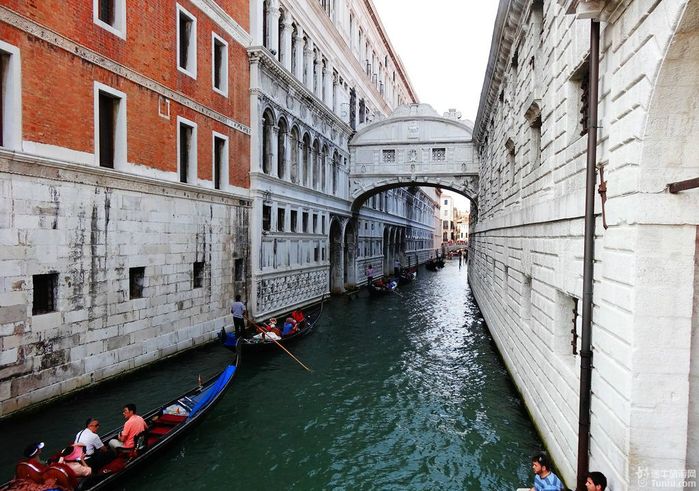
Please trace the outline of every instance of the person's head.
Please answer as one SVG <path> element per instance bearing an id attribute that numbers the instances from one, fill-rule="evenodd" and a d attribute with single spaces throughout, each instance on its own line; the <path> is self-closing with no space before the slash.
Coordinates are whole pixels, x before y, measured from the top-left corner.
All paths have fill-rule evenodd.
<path id="1" fill-rule="evenodd" d="M 130 403 L 125 405 L 124 405 L 122 413 L 125 419 L 128 419 L 135 414 L 136 414 L 136 408 L 135 404 Z"/>
<path id="2" fill-rule="evenodd" d="M 34 458 L 38 458 L 41 451 L 44 447 L 44 442 L 35 442 L 28 445 L 25 449 L 23 453 L 24 457 L 29 459 Z"/>
<path id="3" fill-rule="evenodd" d="M 99 421 L 97 419 L 90 417 L 91 418 L 87 418 L 85 425 L 85 426 L 93 432 L 96 433 L 100 425 Z"/>
<path id="4" fill-rule="evenodd" d="M 537 475 L 546 474 L 551 471 L 551 465 L 548 456 L 542 452 L 532 457 L 532 468 L 533 472 Z"/>
<path id="5" fill-rule="evenodd" d="M 596 471 L 588 473 L 586 480 L 585 486 L 587 491 L 605 491 L 607 484 L 607 480 L 603 473 Z"/>
<path id="6" fill-rule="evenodd" d="M 236 302 L 240 302 L 241 300 L 241 296 L 242 295 L 239 294 L 235 295 L 235 300 Z"/>

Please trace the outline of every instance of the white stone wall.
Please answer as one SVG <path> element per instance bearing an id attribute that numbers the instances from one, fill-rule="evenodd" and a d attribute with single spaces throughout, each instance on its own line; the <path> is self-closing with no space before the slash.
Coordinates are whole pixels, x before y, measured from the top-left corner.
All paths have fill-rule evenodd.
<path id="1" fill-rule="evenodd" d="M 0 157 L 0 395 L 0 416 L 147 364 L 213 339 L 229 315 L 229 304 L 235 293 L 244 293 L 245 281 L 233 281 L 234 259 L 243 259 L 242 278 L 246 275 L 248 203 L 221 192 L 130 176 L 107 170 L 45 161 L 3 153 Z M 55 312 L 32 316 L 34 295 L 33 274 L 58 273 Z M 129 271 L 133 267 L 145 267 L 143 298 L 129 299 Z M 205 262 L 202 288 L 193 288 L 193 262 Z"/>
<path id="2" fill-rule="evenodd" d="M 614 491 L 644 489 L 643 473 L 648 471 L 646 486 L 663 471 L 678 473 L 697 468 L 697 367 L 691 360 L 697 356 L 697 226 L 699 222 L 699 193 L 695 189 L 675 195 L 666 192 L 667 183 L 697 177 L 699 169 L 695 156 L 699 150 L 699 34 L 696 29 L 699 14 L 696 2 L 668 0 L 662 2 L 608 1 L 602 16 L 598 162 L 603 165 L 608 192 L 606 207 L 607 231 L 598 215 L 596 230 L 592 341 L 594 354 L 592 389 L 590 468 L 605 472 Z M 469 274 L 474 293 L 505 360 L 567 485 L 574 486 L 577 456 L 579 360 L 571 348 L 575 304 L 582 296 L 583 217 L 587 137 L 580 137 L 579 109 L 580 75 L 589 47 L 589 21 L 565 15 L 568 2 L 545 1 L 539 14 L 529 1 L 507 1 L 496 28 L 508 32 L 498 50 L 491 51 L 492 69 L 486 79 L 474 135 L 478 138 L 481 170 L 477 217 L 472 228 Z M 663 488 L 682 489 L 680 480 L 663 482 Z M 532 122 L 541 111 L 540 141 Z M 575 328 L 579 332 L 581 306 L 579 300 Z"/>

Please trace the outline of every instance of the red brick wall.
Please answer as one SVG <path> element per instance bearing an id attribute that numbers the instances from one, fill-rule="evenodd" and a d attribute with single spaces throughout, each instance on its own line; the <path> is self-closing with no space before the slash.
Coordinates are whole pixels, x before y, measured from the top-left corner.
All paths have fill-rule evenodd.
<path id="1" fill-rule="evenodd" d="M 230 183 L 237 186 L 249 187 L 249 137 L 201 114 L 171 101 L 169 121 L 159 116 L 159 95 L 92 64 L 72 54 L 0 22 L 0 39 L 19 47 L 22 63 L 23 139 L 92 153 L 94 149 L 94 107 L 93 82 L 98 81 L 127 94 L 128 161 L 158 169 L 175 172 L 177 168 L 177 134 L 176 121 L 178 114 L 198 124 L 199 178 L 212 179 L 211 148 L 212 130 L 229 136 L 230 162 Z M 172 0 L 156 2 L 127 0 L 127 39 L 123 40 L 93 22 L 92 2 L 84 0 L 49 0 L 35 1 L 5 0 L 4 4 L 12 10 L 181 94 L 244 125 L 250 126 L 249 99 L 249 68 L 246 50 L 186 0 L 178 2 L 197 18 L 197 80 L 177 71 L 176 48 L 176 2 Z M 228 98 L 213 91 L 211 67 L 211 35 L 212 31 L 227 41 L 229 54 L 228 67 L 229 79 Z M 238 23 L 248 29 L 248 0 L 221 2 Z"/>

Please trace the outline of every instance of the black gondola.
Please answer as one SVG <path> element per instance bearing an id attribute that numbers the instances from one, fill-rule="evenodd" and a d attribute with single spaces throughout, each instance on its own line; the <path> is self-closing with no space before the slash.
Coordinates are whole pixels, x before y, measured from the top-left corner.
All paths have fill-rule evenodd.
<path id="1" fill-rule="evenodd" d="M 375 297 L 388 295 L 393 293 L 397 287 L 397 282 L 392 280 L 387 284 L 378 284 L 372 283 L 368 285 L 369 295 Z M 391 287 L 391 285 L 392 284 L 395 286 Z"/>
<path id="2" fill-rule="evenodd" d="M 66 491 L 91 491 L 107 488 L 142 465 L 147 460 L 172 443 L 203 418 L 208 411 L 218 402 L 237 374 L 241 359 L 240 348 L 236 348 L 236 361 L 214 377 L 161 406 L 142 415 L 148 426 L 146 430 L 135 437 L 135 448 L 128 451 L 120 451 L 116 458 L 90 476 L 79 479 L 66 464 L 54 462 L 46 466 L 24 461 L 17 464 L 16 479 L 0 486 L 0 491 L 9 491 L 15 489 L 26 489 L 27 484 L 55 483 L 54 488 Z M 122 426 L 111 431 L 101 438 L 105 446 L 122 431 Z"/>
<path id="3" fill-rule="evenodd" d="M 316 326 L 323 310 L 324 296 L 319 305 L 308 313 L 304 313 L 304 319 L 297 322 L 297 331 L 291 335 L 283 337 L 276 342 L 285 346 L 295 342 L 311 333 Z M 278 348 L 273 340 L 269 340 L 261 341 L 253 338 L 252 335 L 242 337 L 239 343 L 243 352 L 252 353 L 270 351 Z M 218 337 L 226 348 L 234 350 L 237 342 L 234 334 L 227 333 L 223 327 Z M 291 316 L 293 312 L 289 312 L 285 317 L 279 317 L 285 319 Z M 269 321 L 260 324 L 263 325 L 269 324 Z"/>
<path id="4" fill-rule="evenodd" d="M 399 285 L 402 285 L 410 283 L 416 279 L 417 275 L 417 267 L 407 268 L 402 270 L 400 275 L 398 279 Z"/>

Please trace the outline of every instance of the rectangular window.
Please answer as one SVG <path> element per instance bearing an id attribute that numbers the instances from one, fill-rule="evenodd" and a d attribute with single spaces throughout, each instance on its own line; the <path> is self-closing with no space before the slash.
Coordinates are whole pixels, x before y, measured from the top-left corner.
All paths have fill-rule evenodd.
<path id="1" fill-rule="evenodd" d="M 202 260 L 202 262 L 193 262 L 193 288 L 202 288 L 204 281 L 205 268 L 205 264 Z"/>
<path id="2" fill-rule="evenodd" d="M 312 223 L 312 233 L 317 233 L 318 227 L 318 216 L 317 214 L 313 214 Z"/>
<path id="3" fill-rule="evenodd" d="M 56 311 L 56 304 L 58 277 L 58 273 L 48 273 L 50 274 L 33 275 L 33 298 L 32 315 L 39 315 Z"/>
<path id="4" fill-rule="evenodd" d="M 295 210 L 291 210 L 290 213 L 290 231 L 292 232 L 296 232 L 297 230 L 297 211 Z"/>
<path id="5" fill-rule="evenodd" d="M 382 155 L 384 164 L 385 163 L 394 163 L 395 161 L 395 150 L 382 150 Z"/>
<path id="6" fill-rule="evenodd" d="M 225 96 L 228 94 L 228 45 L 226 41 L 212 32 L 212 77 L 213 89 L 217 92 Z"/>
<path id="7" fill-rule="evenodd" d="M 136 267 L 132 268 L 129 268 L 129 298 L 134 299 L 143 298 L 145 267 Z"/>
<path id="8" fill-rule="evenodd" d="M 0 147 L 4 146 L 3 131 L 3 121 L 5 116 L 4 105 L 4 98 L 6 82 L 5 81 L 7 70 L 9 56 L 4 54 L 5 53 L 0 52 Z"/>
<path id="9" fill-rule="evenodd" d="M 446 159 L 446 149 L 444 148 L 433 148 L 432 151 L 432 160 L 435 161 L 445 161 Z"/>
<path id="10" fill-rule="evenodd" d="M 99 96 L 99 163 L 101 167 L 114 168 L 114 153 L 115 147 L 114 142 L 115 138 L 116 116 L 118 100 L 110 95 L 100 91 Z"/>
<path id="11" fill-rule="evenodd" d="M 218 136 L 214 135 L 214 140 L 213 171 L 214 189 L 222 189 L 222 185 L 226 182 L 222 178 L 224 173 L 227 169 L 227 140 Z"/>
<path id="12" fill-rule="evenodd" d="M 183 183 L 196 183 L 197 179 L 197 167 L 196 124 L 178 116 L 178 163 L 179 181 Z"/>
<path id="13" fill-rule="evenodd" d="M 319 247 L 317 243 L 314 248 L 314 262 L 318 262 L 319 260 Z"/>
<path id="14" fill-rule="evenodd" d="M 102 28 L 123 39 L 126 39 L 126 0 L 93 0 L 93 22 Z"/>
<path id="15" fill-rule="evenodd" d="M 285 209 L 283 208 L 278 208 L 277 213 L 277 229 L 278 231 L 282 232 L 284 231 L 285 223 Z"/>
<path id="16" fill-rule="evenodd" d="M 238 258 L 234 260 L 234 281 L 238 282 L 239 281 L 243 281 L 244 277 L 244 259 L 240 258 Z"/>
<path id="17" fill-rule="evenodd" d="M 263 222 L 262 226 L 264 231 L 270 231 L 271 229 L 271 206 L 267 205 L 263 205 Z"/>
<path id="18" fill-rule="evenodd" d="M 309 232 L 309 216 L 308 212 L 303 212 L 302 217 L 302 221 L 303 229 L 302 231 L 306 233 Z"/>
<path id="19" fill-rule="evenodd" d="M 127 151 L 126 104 L 126 94 L 99 83 L 94 82 L 95 110 L 94 114 L 95 160 L 97 165 L 107 168 L 120 169 L 126 164 Z"/>
<path id="20" fill-rule="evenodd" d="M 18 48 L 0 40 L 0 146 L 14 150 L 22 150 L 22 115 L 21 92 L 22 88 L 21 73 L 20 52 Z"/>
<path id="21" fill-rule="evenodd" d="M 321 233 L 324 234 L 325 234 L 325 216 L 321 216 Z"/>
<path id="22" fill-rule="evenodd" d="M 196 51 L 197 33 L 196 18 L 186 10 L 177 4 L 177 56 L 178 70 L 194 78 L 197 76 Z"/>

